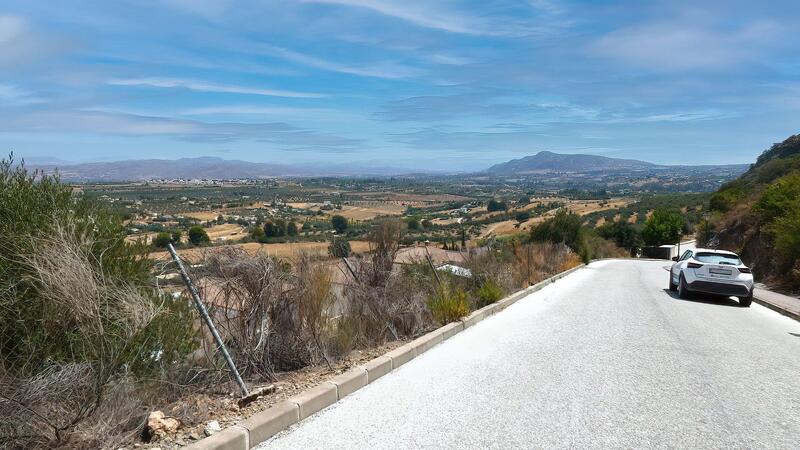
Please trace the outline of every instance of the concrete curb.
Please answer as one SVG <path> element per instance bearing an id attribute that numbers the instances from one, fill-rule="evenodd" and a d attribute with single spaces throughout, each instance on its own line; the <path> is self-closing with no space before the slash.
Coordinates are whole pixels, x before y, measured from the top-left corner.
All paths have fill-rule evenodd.
<path id="1" fill-rule="evenodd" d="M 354 368 L 298 395 L 250 417 L 241 424 L 229 427 L 209 437 L 196 442 L 185 448 L 196 450 L 248 450 L 264 442 L 279 432 L 325 408 L 369 384 L 468 328 L 507 308 L 523 298 L 586 266 L 582 264 L 516 292 L 494 303 L 479 309 L 458 321 L 445 325 L 383 355 Z"/>
<path id="2" fill-rule="evenodd" d="M 249 432 L 249 441 L 255 445 L 268 439 L 282 430 L 300 421 L 299 406 L 294 401 L 285 401 L 274 405 L 270 408 L 264 411 L 258 413 L 250 417 L 240 425 Z"/>
<path id="3" fill-rule="evenodd" d="M 792 311 L 783 308 L 768 301 L 758 298 L 754 296 L 752 300 L 761 305 L 797 321 L 800 321 L 800 315 Z"/>

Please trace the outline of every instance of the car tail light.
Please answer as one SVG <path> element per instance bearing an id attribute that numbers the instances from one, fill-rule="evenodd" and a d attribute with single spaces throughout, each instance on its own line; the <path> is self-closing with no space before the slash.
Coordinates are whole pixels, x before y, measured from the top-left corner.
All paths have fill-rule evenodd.
<path id="1" fill-rule="evenodd" d="M 689 262 L 688 264 L 688 268 L 699 268 L 703 267 L 703 264 L 693 263 L 694 262 Z"/>
<path id="2" fill-rule="evenodd" d="M 751 273 L 751 269 L 746 267 L 742 267 L 738 269 L 741 273 Z"/>

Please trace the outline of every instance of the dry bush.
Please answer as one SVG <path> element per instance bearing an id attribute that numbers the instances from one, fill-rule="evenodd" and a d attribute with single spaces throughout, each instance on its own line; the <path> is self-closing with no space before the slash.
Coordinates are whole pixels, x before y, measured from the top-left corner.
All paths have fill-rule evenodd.
<path id="1" fill-rule="evenodd" d="M 0 440 L 27 447 L 55 445 L 87 446 L 86 436 L 111 442 L 123 432 L 134 432 L 138 424 L 122 419 L 132 417 L 140 405 L 135 395 L 117 395 L 126 385 L 130 370 L 144 360 L 156 360 L 160 355 L 143 351 L 150 326 L 165 310 L 148 294 L 122 280 L 108 276 L 95 256 L 97 247 L 103 245 L 87 233 L 79 231 L 72 221 L 54 225 L 49 236 L 32 238 L 31 253 L 21 257 L 21 264 L 29 268 L 31 286 L 38 288 L 39 300 L 44 306 L 40 324 L 47 331 L 60 334 L 65 330 L 72 330 L 64 335 L 68 341 L 59 343 L 67 354 L 53 354 L 49 364 L 17 371 L 0 379 Z"/>
<path id="2" fill-rule="evenodd" d="M 208 256 L 204 264 L 203 293 L 206 302 L 210 304 L 219 330 L 240 370 L 244 376 L 256 375 L 262 378 L 273 379 L 275 371 L 292 370 L 329 360 L 329 342 L 336 329 L 329 322 L 334 297 L 331 291 L 331 274 L 328 268 L 308 254 L 300 254 L 293 267 L 265 255 L 249 256 L 241 249 L 229 248 Z M 214 343 L 207 339 L 206 355 L 215 355 Z M 212 358 L 218 368 L 222 366 L 218 358 Z"/>
<path id="3" fill-rule="evenodd" d="M 505 292 L 512 292 L 520 287 L 520 283 L 515 279 L 514 269 L 508 254 L 499 250 L 490 249 L 486 251 L 478 253 L 470 253 L 467 258 L 465 265 L 472 273 L 472 286 L 469 288 L 480 288 L 480 286 L 490 281 L 499 287 Z"/>
<path id="4" fill-rule="evenodd" d="M 562 243 L 557 244 L 548 242 L 540 243 L 516 244 L 513 251 L 515 257 L 514 266 L 515 278 L 518 279 L 523 287 L 534 284 L 562 271 L 566 261 L 570 260 L 575 261 L 581 259 L 568 247 Z"/>
<path id="5" fill-rule="evenodd" d="M 369 235 L 371 251 L 369 256 L 356 258 L 352 264 L 356 275 L 356 281 L 344 290 L 346 309 L 344 321 L 357 339 L 357 344 L 366 346 L 379 345 L 389 340 L 414 335 L 427 328 L 430 321 L 430 315 L 425 305 L 427 294 L 431 280 L 420 276 L 418 270 L 396 267 L 394 261 L 402 239 L 402 223 L 397 220 L 384 220 L 374 225 Z"/>

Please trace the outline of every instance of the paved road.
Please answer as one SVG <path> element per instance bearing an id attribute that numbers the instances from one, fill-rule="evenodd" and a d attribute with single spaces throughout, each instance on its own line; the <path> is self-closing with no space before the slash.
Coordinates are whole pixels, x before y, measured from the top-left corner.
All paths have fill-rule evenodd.
<path id="1" fill-rule="evenodd" d="M 578 271 L 466 331 L 324 411 L 282 433 L 261 446 L 269 449 L 332 448 L 372 449 L 383 448 L 686 448 L 800 448 L 800 324 L 756 304 L 749 308 L 738 308 L 734 300 L 679 300 L 666 291 L 668 276 L 664 262 L 630 261 L 602 261 Z"/>

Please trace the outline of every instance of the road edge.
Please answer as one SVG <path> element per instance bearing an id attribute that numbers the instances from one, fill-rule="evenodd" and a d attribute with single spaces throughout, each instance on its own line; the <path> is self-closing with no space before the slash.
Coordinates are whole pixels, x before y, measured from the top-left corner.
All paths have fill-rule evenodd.
<path id="1" fill-rule="evenodd" d="M 800 314 L 798 314 L 793 311 L 786 309 L 779 305 L 772 303 L 767 300 L 759 298 L 754 295 L 753 297 L 753 301 L 759 304 L 780 314 L 800 322 Z"/>
<path id="2" fill-rule="evenodd" d="M 341 376 L 333 378 L 249 417 L 240 423 L 226 428 L 215 434 L 184 447 L 190 450 L 249 450 L 266 441 L 278 433 L 322 410 L 397 368 L 470 327 L 502 311 L 528 295 L 534 293 L 576 271 L 588 265 L 580 264 L 512 294 L 496 302 L 479 309 L 458 321 L 452 322 L 434 330 L 394 350 L 351 369 L 346 373 L 366 371 L 366 381 L 350 387 L 344 392 L 343 386 L 336 382 Z M 315 405 L 306 417 L 298 411 L 304 405 Z M 287 421 L 286 414 L 274 413 L 283 407 L 290 409 L 290 417 Z M 332 395 L 331 387 L 335 387 L 335 399 Z"/>

